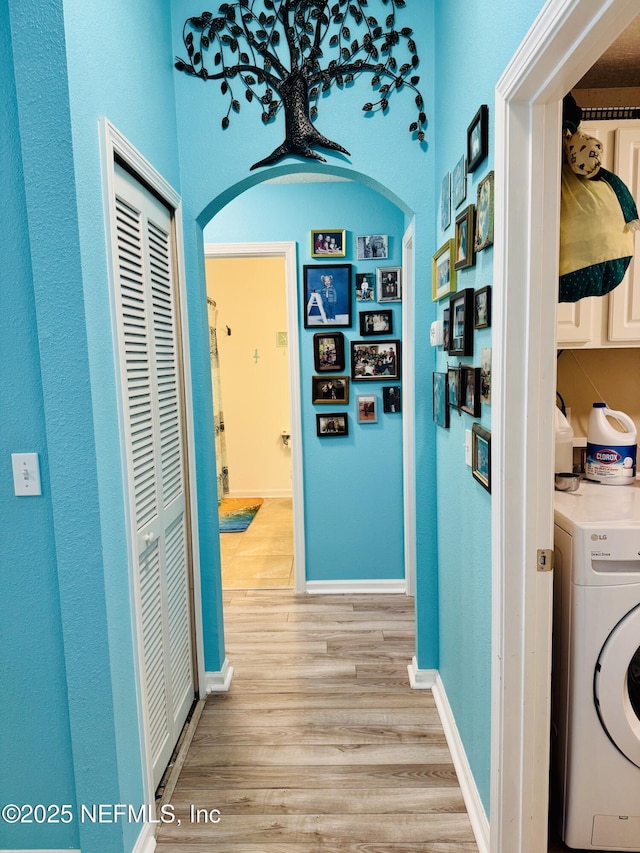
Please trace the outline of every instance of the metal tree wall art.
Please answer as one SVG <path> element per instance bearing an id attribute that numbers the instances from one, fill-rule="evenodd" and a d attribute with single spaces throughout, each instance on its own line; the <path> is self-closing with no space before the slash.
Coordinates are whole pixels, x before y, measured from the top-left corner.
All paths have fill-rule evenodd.
<path id="1" fill-rule="evenodd" d="M 417 87 L 420 78 L 415 73 L 419 59 L 411 28 L 398 26 L 396 21 L 408 0 L 374 0 L 370 5 L 387 6 L 383 20 L 369 13 L 367 0 L 240 0 L 220 5 L 217 16 L 209 12 L 186 19 L 182 35 L 189 59 L 176 58 L 175 66 L 178 70 L 205 80 L 219 81 L 222 94 L 229 98 L 229 106 L 222 122 L 223 130 L 229 126 L 231 114 L 240 112 L 242 89 L 246 101 L 260 105 L 263 124 L 271 123 L 282 109 L 285 121 L 285 140 L 271 154 L 253 165 L 252 169 L 272 164 L 291 154 L 325 161 L 314 148 L 322 148 L 349 154 L 344 147 L 322 135 L 313 125 L 320 99 L 334 87 L 350 86 L 362 74 L 369 75 L 375 99 L 363 105 L 364 112 L 388 111 L 390 97 L 402 89 L 411 89 L 417 110 L 416 120 L 409 125 L 409 132 L 420 142 L 424 140 L 426 120 L 423 99 Z"/>

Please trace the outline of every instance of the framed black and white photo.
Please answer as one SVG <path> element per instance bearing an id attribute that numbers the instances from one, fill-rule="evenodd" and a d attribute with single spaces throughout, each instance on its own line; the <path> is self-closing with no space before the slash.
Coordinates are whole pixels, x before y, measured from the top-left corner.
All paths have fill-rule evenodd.
<path id="1" fill-rule="evenodd" d="M 470 174 L 475 171 L 488 154 L 488 105 L 482 105 L 477 112 L 467 130 L 467 170 Z"/>
<path id="2" fill-rule="evenodd" d="M 377 412 L 377 395 L 367 394 L 365 395 L 357 395 L 356 399 L 357 407 L 357 413 L 358 423 L 365 424 L 372 423 L 376 423 L 378 419 Z"/>
<path id="3" fill-rule="evenodd" d="M 343 333 L 339 332 L 331 333 L 318 333 L 314 334 L 314 364 L 316 372 L 337 372 L 345 369 L 345 360 L 344 337 Z"/>
<path id="4" fill-rule="evenodd" d="M 460 365 L 460 409 L 476 417 L 480 417 L 481 411 L 481 393 L 480 368 L 466 365 Z"/>
<path id="5" fill-rule="evenodd" d="M 489 492 L 491 492 L 491 432 L 475 422 L 472 426 L 472 473 L 474 478 Z"/>
<path id="6" fill-rule="evenodd" d="M 304 304 L 305 308 L 304 321 L 305 328 L 322 326 L 327 327 L 351 327 L 351 309 L 352 290 L 351 285 L 351 264 L 309 265 L 303 266 L 304 288 Z"/>
<path id="7" fill-rule="evenodd" d="M 473 355 L 473 326 L 474 292 L 471 287 L 451 295 L 449 304 L 450 314 L 450 340 L 449 353 L 453 355 L 468 356 Z"/>
<path id="8" fill-rule="evenodd" d="M 474 302 L 474 327 L 477 329 L 487 328 L 491 326 L 491 286 L 486 286 L 475 291 Z"/>
<path id="9" fill-rule="evenodd" d="M 353 381 L 387 380 L 400 378 L 400 350 L 401 344 L 399 340 L 386 340 L 382 341 L 351 341 L 351 377 Z"/>
<path id="10" fill-rule="evenodd" d="M 433 403 L 433 421 L 439 426 L 445 428 L 449 428 L 450 424 L 450 414 L 448 402 L 448 380 L 447 373 L 433 372 L 433 391 L 432 395 Z"/>
<path id="11" fill-rule="evenodd" d="M 451 175 L 448 171 L 444 176 L 441 183 L 440 204 L 440 226 L 443 231 L 449 227 L 451 220 Z"/>
<path id="12" fill-rule="evenodd" d="M 432 257 L 432 301 L 436 301 L 448 295 L 456 290 L 456 276 L 454 262 L 454 239 L 449 239 L 444 243 Z"/>
<path id="13" fill-rule="evenodd" d="M 360 312 L 359 316 L 360 320 L 360 332 L 361 336 L 373 336 L 383 334 L 393 334 L 393 312 L 390 310 L 380 310 L 378 311 L 372 311 Z"/>
<path id="14" fill-rule="evenodd" d="M 356 258 L 359 260 L 380 259 L 384 259 L 388 258 L 388 235 L 365 235 L 356 237 Z"/>
<path id="15" fill-rule="evenodd" d="M 449 407 L 456 410 L 460 408 L 459 386 L 460 378 L 460 372 L 459 367 L 449 367 L 447 370 L 447 402 Z"/>
<path id="16" fill-rule="evenodd" d="M 346 376 L 312 376 L 312 402 L 315 404 L 324 404 L 349 403 L 349 378 Z"/>
<path id="17" fill-rule="evenodd" d="M 455 248 L 455 261 L 454 265 L 456 270 L 460 270 L 474 265 L 475 261 L 474 236 L 474 205 L 468 205 L 462 213 L 455 219 L 455 234 L 454 238 Z"/>
<path id="18" fill-rule="evenodd" d="M 346 233 L 344 230 L 332 229 L 318 229 L 311 231 L 311 256 L 315 258 L 326 258 L 327 256 L 338 257 L 346 257 Z"/>
<path id="19" fill-rule="evenodd" d="M 335 413 L 318 414 L 316 416 L 317 437 L 336 437 L 348 435 L 348 417 L 346 413 L 340 412 Z"/>
<path id="20" fill-rule="evenodd" d="M 375 276 L 373 272 L 363 273 L 359 272 L 355 274 L 355 287 L 356 301 L 362 301 L 364 302 L 375 301 L 376 297 L 375 288 Z"/>
<path id="21" fill-rule="evenodd" d="M 475 232 L 475 247 L 476 251 L 480 251 L 493 244 L 494 232 L 494 172 L 492 171 L 479 183 L 477 193 L 476 219 Z"/>
<path id="22" fill-rule="evenodd" d="M 383 387 L 383 409 L 385 413 L 397 413 L 401 412 L 401 385 L 395 385 L 393 386 L 387 386 Z"/>
<path id="23" fill-rule="evenodd" d="M 377 297 L 379 302 L 401 301 L 402 295 L 401 267 L 389 267 L 387 268 L 379 268 L 376 270 L 377 290 Z"/>
<path id="24" fill-rule="evenodd" d="M 452 175 L 452 206 L 456 209 L 463 203 L 467 195 L 467 170 L 466 157 L 463 155 L 454 168 Z"/>

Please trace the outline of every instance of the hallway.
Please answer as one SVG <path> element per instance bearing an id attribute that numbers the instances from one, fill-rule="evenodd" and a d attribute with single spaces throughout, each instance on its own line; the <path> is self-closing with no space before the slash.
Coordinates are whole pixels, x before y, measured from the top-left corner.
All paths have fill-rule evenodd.
<path id="1" fill-rule="evenodd" d="M 178 821 L 159 827 L 157 853 L 460 853 L 478 852 L 431 691 L 413 691 L 409 685 L 407 666 L 414 652 L 414 601 L 402 595 L 302 596 L 287 590 L 224 590 L 227 655 L 236 672 L 229 693 L 209 695 L 171 800 Z M 219 823 L 191 820 L 190 808 L 220 811 Z"/>

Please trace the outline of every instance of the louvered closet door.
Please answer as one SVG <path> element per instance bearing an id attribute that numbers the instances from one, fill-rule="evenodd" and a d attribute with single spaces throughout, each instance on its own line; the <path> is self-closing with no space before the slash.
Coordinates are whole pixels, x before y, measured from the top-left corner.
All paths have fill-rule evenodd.
<path id="1" fill-rule="evenodd" d="M 190 598 L 190 569 L 185 491 L 185 467 L 181 399 L 182 394 L 176 305 L 177 291 L 173 268 L 172 224 L 170 211 L 125 171 L 116 165 L 115 219 L 117 319 L 126 431 L 129 498 L 136 531 L 135 563 L 143 690 L 148 741 L 152 761 L 154 788 L 158 784 L 167 765 L 194 698 Z"/>

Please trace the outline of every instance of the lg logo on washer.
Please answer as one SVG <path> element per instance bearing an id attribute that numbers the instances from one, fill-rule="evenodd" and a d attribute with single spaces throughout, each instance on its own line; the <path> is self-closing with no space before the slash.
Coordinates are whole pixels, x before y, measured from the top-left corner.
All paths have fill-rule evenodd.
<path id="1" fill-rule="evenodd" d="M 591 540 L 595 542 L 596 541 L 603 540 L 607 540 L 607 535 L 593 533 L 591 536 Z"/>

